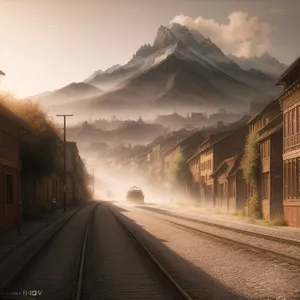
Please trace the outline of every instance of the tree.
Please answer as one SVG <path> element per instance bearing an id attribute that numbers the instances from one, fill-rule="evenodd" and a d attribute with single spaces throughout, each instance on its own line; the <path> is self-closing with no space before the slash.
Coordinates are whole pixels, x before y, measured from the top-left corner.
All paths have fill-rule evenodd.
<path id="1" fill-rule="evenodd" d="M 170 162 L 170 166 L 168 174 L 168 177 L 171 184 L 175 188 L 181 188 L 184 186 L 187 191 L 188 185 L 192 178 L 192 175 L 188 166 L 184 152 L 184 151 L 185 150 L 178 147 L 172 157 Z"/>

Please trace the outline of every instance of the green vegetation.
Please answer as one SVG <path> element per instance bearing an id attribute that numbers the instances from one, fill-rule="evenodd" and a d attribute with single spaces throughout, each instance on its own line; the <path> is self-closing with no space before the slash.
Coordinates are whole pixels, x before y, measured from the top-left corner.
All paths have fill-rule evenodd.
<path id="1" fill-rule="evenodd" d="M 245 148 L 245 152 L 241 163 L 244 178 L 247 183 L 247 184 L 254 185 L 257 183 L 257 175 L 259 164 L 259 159 L 258 136 L 255 132 L 251 132 L 248 136 Z"/>
<path id="2" fill-rule="evenodd" d="M 234 216 L 241 217 L 245 217 L 246 215 L 245 210 L 238 210 L 240 211 L 233 212 L 232 215 Z"/>
<path id="3" fill-rule="evenodd" d="M 215 211 L 215 214 L 222 214 L 221 209 L 220 211 L 219 209 Z"/>
<path id="4" fill-rule="evenodd" d="M 275 218 L 270 220 L 271 221 L 265 221 L 266 224 L 270 226 L 288 226 L 287 222 L 286 221 L 283 216 L 279 213 L 278 212 Z"/>
<path id="5" fill-rule="evenodd" d="M 50 175 L 53 171 L 55 166 L 55 161 L 57 153 L 56 151 L 55 144 L 57 142 L 58 138 L 59 129 L 49 116 L 48 113 L 42 110 L 38 102 L 34 102 L 29 100 L 17 100 L 12 96 L 7 94 L 5 95 L 0 95 L 0 103 L 10 110 L 15 115 L 26 123 L 30 131 L 30 133 L 21 137 L 20 156 L 22 163 L 22 174 L 26 174 L 26 176 L 36 176 L 40 178 Z"/>
<path id="6" fill-rule="evenodd" d="M 170 166 L 167 175 L 171 184 L 172 185 L 177 187 L 182 185 L 183 184 L 186 186 L 191 179 L 192 179 L 192 175 L 189 168 L 185 158 L 183 149 L 178 148 L 173 155 L 170 162 Z"/>
<path id="7" fill-rule="evenodd" d="M 260 208 L 258 196 L 257 186 L 259 167 L 259 149 L 258 136 L 255 132 L 251 132 L 248 136 L 245 148 L 245 152 L 241 164 L 244 179 L 249 186 L 251 191 L 251 196 L 247 200 L 246 207 L 247 211 L 247 215 L 256 218 L 260 218 Z"/>

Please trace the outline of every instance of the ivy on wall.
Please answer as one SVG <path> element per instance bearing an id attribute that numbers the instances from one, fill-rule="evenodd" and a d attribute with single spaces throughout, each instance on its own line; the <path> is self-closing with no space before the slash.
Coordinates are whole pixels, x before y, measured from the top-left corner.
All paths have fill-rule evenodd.
<path id="1" fill-rule="evenodd" d="M 252 132 L 248 135 L 245 147 L 245 152 L 241 162 L 242 172 L 243 170 L 243 176 L 251 191 L 251 194 L 247 200 L 248 215 L 254 217 L 258 217 L 260 213 L 259 201 L 258 194 L 258 185 L 259 163 L 259 147 L 258 136 L 256 132 Z"/>

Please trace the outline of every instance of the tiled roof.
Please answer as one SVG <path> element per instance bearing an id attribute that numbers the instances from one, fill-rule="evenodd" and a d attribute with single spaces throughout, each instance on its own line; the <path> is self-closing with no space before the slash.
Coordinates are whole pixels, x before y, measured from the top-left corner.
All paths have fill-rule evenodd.
<path id="1" fill-rule="evenodd" d="M 270 108 L 275 105 L 279 103 L 278 98 L 275 98 L 277 99 L 270 101 L 272 102 L 269 102 L 260 110 L 248 121 L 248 125 L 249 124 L 256 119 L 265 111 L 269 108 Z"/>
<path id="2" fill-rule="evenodd" d="M 282 79 L 295 67 L 299 64 L 300 64 L 300 56 L 287 68 L 279 78 L 277 81 L 277 85 L 279 85 L 280 84 Z"/>
<path id="3" fill-rule="evenodd" d="M 164 152 L 164 156 L 165 155 L 171 152 L 177 148 L 179 146 L 183 146 L 181 145 L 187 144 L 188 147 L 189 145 L 189 144 L 194 138 L 198 139 L 200 137 L 204 137 L 202 133 L 203 132 L 198 131 L 196 132 L 195 132 L 187 137 L 183 139 L 171 147 L 171 148 Z"/>
<path id="4" fill-rule="evenodd" d="M 211 175 L 213 177 L 220 171 L 224 168 L 225 174 L 226 177 L 230 176 L 239 166 L 244 153 L 244 149 L 242 149 L 236 156 L 223 160 L 221 163 Z"/>

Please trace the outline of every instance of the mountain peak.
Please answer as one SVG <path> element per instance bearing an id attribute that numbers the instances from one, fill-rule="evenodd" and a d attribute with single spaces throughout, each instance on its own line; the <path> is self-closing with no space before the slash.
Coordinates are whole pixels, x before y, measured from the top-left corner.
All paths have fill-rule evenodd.
<path id="1" fill-rule="evenodd" d="M 171 29 L 163 25 L 161 25 L 158 30 L 156 37 L 154 41 L 153 46 L 155 49 L 159 49 L 164 48 L 171 45 L 172 44 L 176 43 L 178 41 L 176 37 L 172 32 Z"/>

